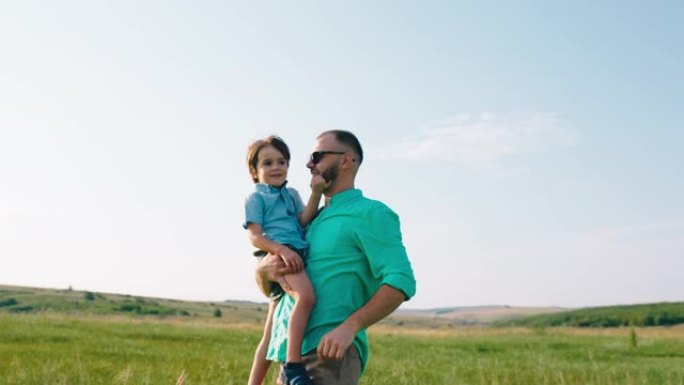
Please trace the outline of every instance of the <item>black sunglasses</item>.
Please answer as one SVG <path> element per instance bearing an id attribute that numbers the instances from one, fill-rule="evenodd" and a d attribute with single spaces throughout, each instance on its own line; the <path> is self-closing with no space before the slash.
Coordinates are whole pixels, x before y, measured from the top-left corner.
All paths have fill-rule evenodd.
<path id="1" fill-rule="evenodd" d="M 310 160 L 313 165 L 317 164 L 323 159 L 326 154 L 337 154 L 339 155 L 346 154 L 346 152 L 332 151 L 315 151 L 310 154 Z"/>

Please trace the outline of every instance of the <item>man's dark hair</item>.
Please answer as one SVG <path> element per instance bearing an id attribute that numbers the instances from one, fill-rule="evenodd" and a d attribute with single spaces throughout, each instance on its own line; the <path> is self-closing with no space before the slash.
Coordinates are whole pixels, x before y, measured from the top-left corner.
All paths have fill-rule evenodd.
<path id="1" fill-rule="evenodd" d="M 322 133 L 319 137 L 328 134 L 334 135 L 337 141 L 345 145 L 350 147 L 355 153 L 358 157 L 358 164 L 360 165 L 363 160 L 363 151 L 359 141 L 356 136 L 352 133 L 348 131 L 342 130 L 330 130 Z"/>
<path id="2" fill-rule="evenodd" d="M 271 135 L 263 139 L 258 140 L 254 142 L 248 147 L 247 158 L 246 158 L 251 177 L 252 172 L 256 172 L 258 161 L 258 155 L 261 149 L 270 145 L 280 152 L 289 164 L 290 160 L 290 152 L 288 147 L 284 141 L 278 136 Z M 258 178 L 252 177 L 254 184 L 258 182 Z"/>

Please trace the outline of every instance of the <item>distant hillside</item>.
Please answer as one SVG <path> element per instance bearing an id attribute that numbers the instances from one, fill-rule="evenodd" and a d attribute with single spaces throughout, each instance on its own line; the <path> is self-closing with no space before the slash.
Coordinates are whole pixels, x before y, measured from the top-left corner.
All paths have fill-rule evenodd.
<path id="1" fill-rule="evenodd" d="M 64 289 L 52 289 L 9 286 L 0 285 L 0 312 L 11 313 L 34 313 L 47 312 L 71 314 L 140 316 L 196 318 L 214 319 L 221 322 L 242 323 L 260 323 L 264 321 L 267 308 L 266 304 L 236 301 L 214 302 L 197 302 L 135 296 Z"/>
<path id="2" fill-rule="evenodd" d="M 267 304 L 238 301 L 208 302 L 198 302 L 63 289 L 34 288 L 0 285 L 0 313 L 49 313 L 162 318 L 201 319 L 224 323 L 241 323 L 261 325 L 266 318 Z M 465 325 L 519 326 L 540 327 L 561 326 L 582 327 L 643 326 L 671 325 L 684 323 L 684 302 L 574 309 L 555 307 L 522 307 L 500 306 L 452 307 L 430 309 L 400 309 L 379 323 L 384 325 L 428 328 L 438 328 Z"/>
<path id="3" fill-rule="evenodd" d="M 424 324 L 428 321 L 434 325 L 465 325 L 488 324 L 499 321 L 526 317 L 531 315 L 553 313 L 567 311 L 567 308 L 551 307 L 515 307 L 503 305 L 495 305 L 491 306 L 451 307 L 419 310 L 409 309 L 398 309 L 386 322 L 397 324 Z"/>
<path id="4" fill-rule="evenodd" d="M 515 307 L 504 305 L 493 305 L 491 306 L 453 307 L 439 308 L 424 310 L 400 310 L 398 314 L 407 315 L 418 315 L 441 318 L 447 318 L 453 320 L 460 320 L 466 323 L 486 323 L 504 319 L 508 319 L 528 316 L 538 314 L 542 314 L 560 312 L 570 310 L 566 308 L 554 307 Z"/>
<path id="5" fill-rule="evenodd" d="M 267 308 L 266 303 L 256 303 L 235 301 L 213 302 L 196 302 L 107 293 L 62 289 L 37 288 L 0 285 L 0 313 L 35 313 L 48 312 L 70 314 L 99 315 L 105 316 L 114 315 L 141 317 L 158 317 L 162 318 L 177 317 L 185 319 L 211 319 L 217 322 L 261 324 L 265 319 Z M 482 306 L 478 307 L 452 307 L 422 310 L 400 309 L 380 323 L 385 325 L 427 327 L 431 328 L 447 326 L 483 324 L 536 314 L 563 311 L 568 309 L 556 308 L 513 307 L 507 306 Z"/>
<path id="6" fill-rule="evenodd" d="M 544 314 L 497 322 L 496 325 L 507 326 L 522 326 L 545 327 L 559 326 L 582 327 L 607 327 L 630 326 L 666 326 L 684 323 L 684 302 L 671 303 L 644 304 L 587 308 L 552 314 Z"/>

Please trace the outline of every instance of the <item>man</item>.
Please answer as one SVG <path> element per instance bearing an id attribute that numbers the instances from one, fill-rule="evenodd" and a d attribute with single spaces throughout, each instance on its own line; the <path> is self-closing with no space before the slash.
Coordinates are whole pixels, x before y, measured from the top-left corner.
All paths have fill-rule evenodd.
<path id="1" fill-rule="evenodd" d="M 363 151 L 357 138 L 351 132 L 335 130 L 325 132 L 318 136 L 307 167 L 311 170 L 312 178 L 321 175 L 329 184 L 323 192 L 326 198 L 326 206 L 309 226 L 306 237 L 309 244 L 306 270 L 314 289 L 316 303 L 310 315 L 302 347 L 304 364 L 315 385 L 357 385 L 368 359 L 369 351 L 366 328 L 392 313 L 400 304 L 415 294 L 415 279 L 402 241 L 398 216 L 383 203 L 365 198 L 355 186 L 355 178 L 363 159 Z M 293 304 L 292 298 L 286 295 L 275 310 L 273 332 L 267 358 L 283 362 L 285 357 L 288 316 Z M 278 255 L 269 255 L 257 265 L 257 282 L 264 293 L 270 293 L 270 283 L 287 271 Z M 286 378 L 282 367 L 278 385 L 296 385 L 297 379 Z"/>

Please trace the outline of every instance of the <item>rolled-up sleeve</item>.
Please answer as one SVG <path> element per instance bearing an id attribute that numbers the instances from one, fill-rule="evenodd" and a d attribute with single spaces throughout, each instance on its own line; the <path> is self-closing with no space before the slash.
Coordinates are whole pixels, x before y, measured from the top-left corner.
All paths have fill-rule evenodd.
<path id="1" fill-rule="evenodd" d="M 383 204 L 377 202 L 377 206 L 368 212 L 354 232 L 358 244 L 368 259 L 371 271 L 375 279 L 379 281 L 381 285 L 385 284 L 403 292 L 407 301 L 416 293 L 416 280 L 405 248 L 402 241 L 399 218 L 393 211 Z"/>
<path id="2" fill-rule="evenodd" d="M 252 193 L 245 201 L 245 221 L 242 226 L 246 229 L 249 224 L 252 223 L 263 225 L 264 210 L 262 200 L 259 198 L 258 193 Z"/>

